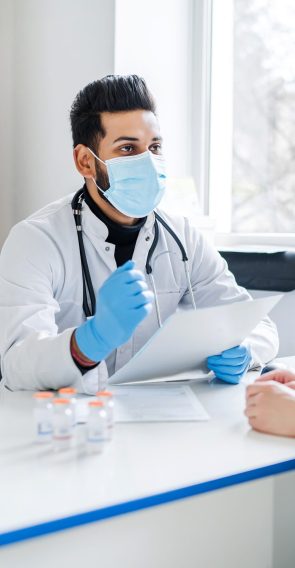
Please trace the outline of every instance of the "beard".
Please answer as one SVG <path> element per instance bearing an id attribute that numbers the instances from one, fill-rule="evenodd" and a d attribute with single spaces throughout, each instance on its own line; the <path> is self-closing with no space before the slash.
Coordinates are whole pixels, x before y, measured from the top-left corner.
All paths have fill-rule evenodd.
<path id="1" fill-rule="evenodd" d="M 101 162 L 96 161 L 95 165 L 96 177 L 96 183 L 100 188 L 104 193 L 110 187 L 108 175 L 107 174 L 102 167 L 100 163 Z M 109 201 L 104 195 L 104 194 L 100 192 L 98 188 L 97 187 L 97 191 L 100 197 L 105 201 L 114 209 L 116 209 Z"/>
<path id="2" fill-rule="evenodd" d="M 100 190 L 106 191 L 110 186 L 108 176 L 106 172 L 104 170 L 101 165 L 97 160 L 95 164 L 96 176 L 96 181 L 97 185 L 102 189 Z"/>

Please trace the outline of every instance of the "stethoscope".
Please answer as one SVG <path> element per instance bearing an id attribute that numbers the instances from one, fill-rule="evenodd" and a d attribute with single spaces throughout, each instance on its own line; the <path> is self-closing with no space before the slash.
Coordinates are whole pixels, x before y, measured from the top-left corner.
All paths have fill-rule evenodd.
<path id="1" fill-rule="evenodd" d="M 83 283 L 83 308 L 86 318 L 94 315 L 96 307 L 96 298 L 92 283 L 84 246 L 82 231 L 82 208 L 84 197 L 84 187 L 76 192 L 72 200 L 71 204 L 76 227 L 80 254 Z M 148 253 L 145 268 L 146 272 L 150 279 L 154 294 L 155 300 L 155 304 L 159 328 L 162 327 L 162 323 L 158 298 L 152 268 L 152 258 L 159 239 L 159 222 L 172 237 L 178 246 L 181 254 L 186 276 L 187 284 L 193 308 L 196 310 L 196 306 L 190 278 L 188 262 L 188 257 L 185 249 L 179 238 L 176 234 L 161 216 L 156 212 L 154 212 L 155 217 L 154 230 L 154 238 Z"/>

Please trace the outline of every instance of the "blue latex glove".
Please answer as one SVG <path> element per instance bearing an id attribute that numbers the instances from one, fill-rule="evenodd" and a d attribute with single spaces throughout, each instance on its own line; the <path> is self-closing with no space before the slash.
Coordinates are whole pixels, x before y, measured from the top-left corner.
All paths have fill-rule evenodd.
<path id="1" fill-rule="evenodd" d="M 214 371 L 217 378 L 229 383 L 238 384 L 242 377 L 244 376 L 248 369 L 251 361 L 251 353 L 248 347 L 241 345 L 224 351 L 220 354 L 208 357 L 207 362 L 208 369 Z"/>
<path id="2" fill-rule="evenodd" d="M 134 261 L 128 261 L 111 274 L 99 290 L 96 299 L 96 314 L 75 330 L 75 336 L 77 344 L 82 353 L 92 361 L 102 361 L 116 348 L 129 340 L 137 326 L 152 310 L 153 293 L 149 290 L 142 272 L 134 269 L 135 265 Z"/>

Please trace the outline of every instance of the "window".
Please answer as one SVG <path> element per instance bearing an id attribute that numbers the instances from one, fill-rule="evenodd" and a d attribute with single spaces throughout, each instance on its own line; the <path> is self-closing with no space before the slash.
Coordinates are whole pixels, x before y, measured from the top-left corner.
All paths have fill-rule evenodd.
<path id="1" fill-rule="evenodd" d="M 295 232 L 295 68 L 294 64 L 295 46 L 294 32 L 295 24 L 295 6 L 293 0 L 228 0 L 221 3 L 215 0 L 213 4 L 212 59 L 210 206 L 210 213 L 217 218 L 218 230 L 245 233 L 286 233 Z"/>

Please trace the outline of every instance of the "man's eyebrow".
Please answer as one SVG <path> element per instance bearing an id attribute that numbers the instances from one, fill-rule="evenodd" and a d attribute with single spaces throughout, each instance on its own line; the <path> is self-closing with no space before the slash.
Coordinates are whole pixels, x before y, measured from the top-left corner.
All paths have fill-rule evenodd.
<path id="1" fill-rule="evenodd" d="M 121 136 L 116 139 L 115 139 L 113 143 L 115 143 L 119 141 L 138 141 L 138 138 L 127 136 Z"/>
<path id="2" fill-rule="evenodd" d="M 114 140 L 113 144 L 120 141 L 139 141 L 139 139 L 135 137 L 125 136 L 121 136 Z M 157 136 L 152 139 L 153 142 L 158 141 L 162 141 L 162 137 L 161 136 Z"/>

